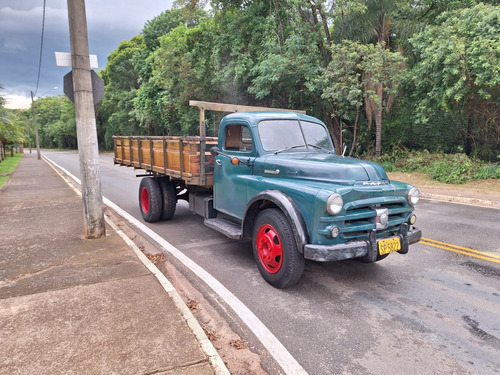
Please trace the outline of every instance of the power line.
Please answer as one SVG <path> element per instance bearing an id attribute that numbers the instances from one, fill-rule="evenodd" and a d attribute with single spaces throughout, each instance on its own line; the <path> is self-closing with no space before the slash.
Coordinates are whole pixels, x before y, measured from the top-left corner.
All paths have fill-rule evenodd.
<path id="1" fill-rule="evenodd" d="M 42 27 L 41 38 L 40 53 L 38 70 L 38 74 L 36 87 L 35 92 L 35 97 L 38 90 L 40 78 L 42 59 L 43 48 L 44 36 L 45 16 L 46 4 L 46 0 L 44 0 L 43 7 L 43 12 Z"/>

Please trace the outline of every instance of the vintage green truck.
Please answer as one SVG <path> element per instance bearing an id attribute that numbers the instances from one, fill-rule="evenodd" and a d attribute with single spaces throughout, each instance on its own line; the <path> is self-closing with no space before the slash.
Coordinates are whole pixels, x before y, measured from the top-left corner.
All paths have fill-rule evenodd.
<path id="1" fill-rule="evenodd" d="M 415 227 L 414 205 L 420 200 L 417 188 L 405 183 L 389 180 L 383 168 L 378 164 L 336 154 L 325 123 L 302 112 L 194 101 L 189 104 L 200 108 L 200 136 L 192 137 L 114 137 L 115 154 L 113 163 L 145 170 L 139 189 L 139 207 L 145 221 L 169 220 L 173 217 L 178 200 L 188 200 L 190 209 L 203 217 L 206 225 L 233 239 L 252 238 L 253 252 L 259 270 L 265 280 L 276 288 L 285 288 L 298 282 L 303 272 L 306 259 L 323 262 L 336 261 L 355 258 L 365 262 L 379 261 L 393 252 L 406 254 L 410 245 L 421 240 L 421 230 Z M 217 138 L 205 136 L 205 110 L 212 110 L 230 113 L 221 120 Z"/>

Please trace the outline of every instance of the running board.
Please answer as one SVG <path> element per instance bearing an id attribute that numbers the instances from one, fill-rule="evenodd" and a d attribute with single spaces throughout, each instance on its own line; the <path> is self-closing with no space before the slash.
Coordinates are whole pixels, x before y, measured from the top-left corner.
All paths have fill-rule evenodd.
<path id="1" fill-rule="evenodd" d="M 205 225 L 223 234 L 232 239 L 242 239 L 242 233 L 241 226 L 229 221 L 218 218 L 214 218 L 212 219 L 205 219 L 204 222 Z"/>

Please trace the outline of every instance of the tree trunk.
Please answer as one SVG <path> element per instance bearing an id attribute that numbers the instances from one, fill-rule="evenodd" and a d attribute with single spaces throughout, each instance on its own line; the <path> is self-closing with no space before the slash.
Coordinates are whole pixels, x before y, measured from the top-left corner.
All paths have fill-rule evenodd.
<path id="1" fill-rule="evenodd" d="M 379 102 L 375 103 L 375 107 L 374 109 L 375 113 L 376 131 L 376 156 L 378 159 L 381 155 L 381 146 L 382 124 L 382 109 L 383 91 L 383 87 L 382 83 L 378 83 L 376 88 L 376 92 Z"/>
<path id="2" fill-rule="evenodd" d="M 467 127 L 465 143 L 465 151 L 466 155 L 470 156 L 472 154 L 473 142 L 473 125 L 474 111 L 473 106 L 470 102 L 467 109 Z"/>
<path id="3" fill-rule="evenodd" d="M 349 154 L 349 156 L 352 156 L 354 148 L 356 143 L 357 131 L 357 127 L 359 120 L 360 110 L 360 106 L 358 106 L 356 112 L 356 117 L 354 125 L 353 134 L 353 139 L 351 148 Z"/>
<path id="4" fill-rule="evenodd" d="M 337 116 L 333 118 L 329 116 L 325 116 L 326 119 L 325 124 L 326 124 L 329 131 L 334 144 L 335 152 L 336 154 L 341 155 L 342 153 L 342 147 L 340 135 L 340 124 L 339 119 Z"/>

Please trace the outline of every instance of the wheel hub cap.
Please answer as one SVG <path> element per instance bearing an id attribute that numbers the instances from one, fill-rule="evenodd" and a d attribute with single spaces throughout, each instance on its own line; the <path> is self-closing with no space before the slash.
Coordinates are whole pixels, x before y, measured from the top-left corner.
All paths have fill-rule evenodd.
<path id="1" fill-rule="evenodd" d="M 270 225 L 263 225 L 258 229 L 256 244 L 257 252 L 261 263 L 268 273 L 277 273 L 281 267 L 283 256 L 283 250 L 280 238 L 276 230 Z"/>

